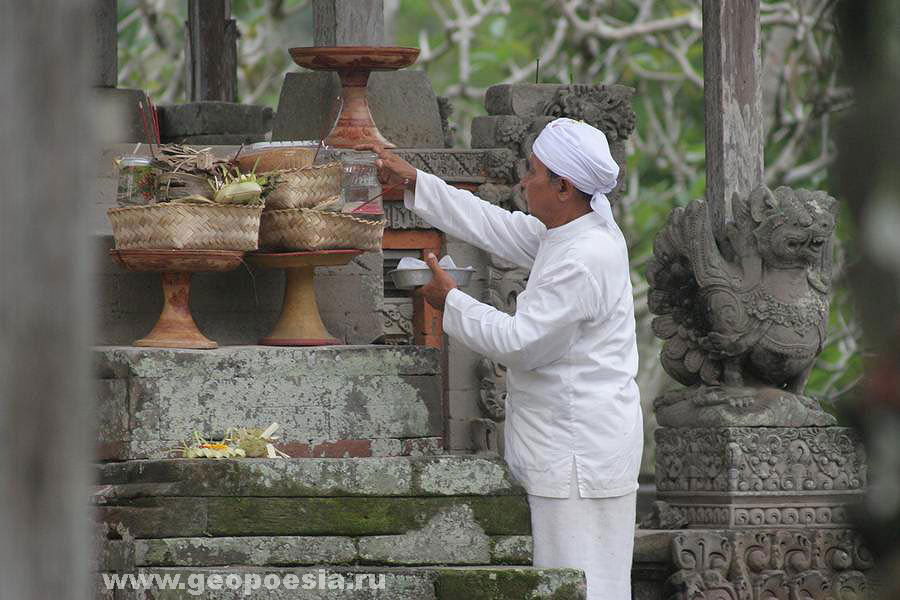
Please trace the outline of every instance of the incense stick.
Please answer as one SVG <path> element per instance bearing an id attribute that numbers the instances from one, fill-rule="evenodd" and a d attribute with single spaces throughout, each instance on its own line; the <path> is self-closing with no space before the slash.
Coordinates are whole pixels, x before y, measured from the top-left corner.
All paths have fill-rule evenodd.
<path id="1" fill-rule="evenodd" d="M 143 102 L 139 100 L 139 107 L 141 115 L 146 139 L 150 148 L 151 156 L 155 161 L 155 154 L 153 150 L 153 147 L 150 134 L 147 120 L 147 116 L 145 113 Z"/>

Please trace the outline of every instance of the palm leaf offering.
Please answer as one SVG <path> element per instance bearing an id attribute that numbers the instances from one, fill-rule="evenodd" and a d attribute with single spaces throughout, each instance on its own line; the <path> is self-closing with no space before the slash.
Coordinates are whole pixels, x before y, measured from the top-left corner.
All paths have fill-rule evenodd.
<path id="1" fill-rule="evenodd" d="M 257 458 L 289 458 L 289 456 L 276 448 L 273 443 L 279 436 L 272 435 L 278 427 L 278 423 L 273 423 L 264 430 L 258 428 L 246 427 L 229 428 L 222 440 L 216 441 L 207 440 L 197 431 L 193 431 L 191 443 L 184 442 L 176 449 L 183 458 L 192 458 L 229 459 L 246 457 Z"/>

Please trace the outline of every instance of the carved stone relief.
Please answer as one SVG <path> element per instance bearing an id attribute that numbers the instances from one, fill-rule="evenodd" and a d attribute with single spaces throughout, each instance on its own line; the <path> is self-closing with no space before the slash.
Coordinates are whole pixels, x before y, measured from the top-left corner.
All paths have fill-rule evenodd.
<path id="1" fill-rule="evenodd" d="M 704 531 L 681 533 L 672 539 L 672 559 L 677 570 L 666 582 L 674 593 L 669 597 L 673 600 L 719 599 L 724 600 L 847 600 L 864 598 L 869 586 L 868 572 L 874 567 L 871 555 L 854 532 L 846 530 L 797 531 L 789 530 L 741 532 Z"/>
<path id="2" fill-rule="evenodd" d="M 661 428 L 656 430 L 656 473 L 657 487 L 660 492 L 800 492 L 863 491 L 866 485 L 866 463 L 865 452 L 857 433 L 850 428 L 825 427 L 821 428 L 709 428 L 683 429 Z"/>

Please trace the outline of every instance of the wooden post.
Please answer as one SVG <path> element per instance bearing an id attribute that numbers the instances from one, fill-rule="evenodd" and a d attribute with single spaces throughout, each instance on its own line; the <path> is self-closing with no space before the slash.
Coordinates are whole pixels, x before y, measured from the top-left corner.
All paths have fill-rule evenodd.
<path id="1" fill-rule="evenodd" d="M 732 219 L 732 194 L 747 195 L 763 182 L 763 119 L 761 113 L 760 5 L 758 0 L 703 0 L 703 31 L 706 167 L 707 176 L 706 197 L 717 237 L 721 241 L 722 226 Z"/>
<path id="2" fill-rule="evenodd" d="M 236 62 L 237 55 L 236 50 L 237 31 L 234 21 L 230 19 L 230 0 L 188 0 L 187 38 L 188 86 L 191 101 L 214 101 L 237 102 Z"/>
<path id="3" fill-rule="evenodd" d="M 43 0 L 36 2 L 4 2 L 0 22 L 0 78 L 8 91 L 0 94 L 0 145 L 7 151 L 0 165 L 3 190 L 0 206 L 0 428 L 0 597 L 20 600 L 89 599 L 91 539 L 90 489 L 94 405 L 89 389 L 92 327 L 92 250 L 86 219 L 93 192 L 94 165 L 92 91 L 95 69 L 92 59 L 93 4 L 68 0 Z"/>
<path id="4" fill-rule="evenodd" d="M 384 46 L 384 15 L 383 0 L 313 0 L 314 16 L 314 45 L 319 46 L 346 46 L 350 45 L 371 46 Z"/>

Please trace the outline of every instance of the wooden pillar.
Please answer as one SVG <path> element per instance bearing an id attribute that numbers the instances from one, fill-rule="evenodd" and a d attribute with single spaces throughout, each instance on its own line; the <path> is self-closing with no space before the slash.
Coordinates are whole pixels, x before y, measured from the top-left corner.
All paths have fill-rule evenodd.
<path id="1" fill-rule="evenodd" d="M 95 172 L 90 84 L 94 76 L 91 3 L 66 0 L 36 0 L 32 2 L 2 2 L 0 25 L 0 78 L 5 88 L 0 95 L 0 144 L 6 150 L 0 168 L 3 190 L 0 204 L 0 426 L 0 597 L 19 600 L 86 599 L 90 598 L 91 518 L 89 503 L 94 407 L 89 389 L 91 324 L 94 311 L 90 298 L 92 256 L 85 207 L 91 205 L 92 179 Z"/>
<path id="2" fill-rule="evenodd" d="M 706 161 L 707 184 L 706 197 L 717 237 L 721 241 L 722 226 L 732 219 L 732 194 L 747 195 L 763 182 L 763 119 L 761 113 L 760 5 L 758 0 L 703 0 L 703 36 Z"/>
<path id="3" fill-rule="evenodd" d="M 384 15 L 383 0 L 313 0 L 314 16 L 314 45 L 319 46 L 384 46 Z"/>
<path id="4" fill-rule="evenodd" d="M 214 101 L 237 102 L 237 57 L 236 44 L 238 33 L 234 20 L 230 19 L 230 0 L 188 0 L 187 38 L 188 88 L 191 101 Z"/>

